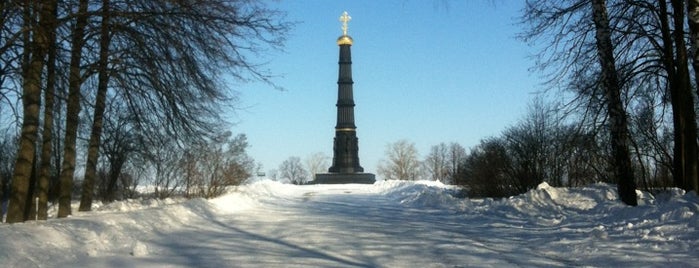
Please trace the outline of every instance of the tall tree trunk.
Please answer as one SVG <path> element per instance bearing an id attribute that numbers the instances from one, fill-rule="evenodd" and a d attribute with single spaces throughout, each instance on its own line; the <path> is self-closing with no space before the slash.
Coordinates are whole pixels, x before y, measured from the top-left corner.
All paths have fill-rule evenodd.
<path id="1" fill-rule="evenodd" d="M 105 195 L 105 200 L 108 202 L 113 202 L 116 198 L 116 185 L 121 173 L 123 166 L 126 162 L 126 158 L 127 152 L 119 152 L 113 156 L 110 162 L 110 171 L 108 177 L 108 182 L 107 189 Z"/>
<path id="2" fill-rule="evenodd" d="M 690 191 L 695 189 L 698 177 L 697 135 L 697 130 L 696 115 L 694 103 L 694 97 L 692 91 L 689 70 L 684 28 L 685 24 L 684 12 L 686 9 L 684 0 L 672 0 L 673 9 L 676 10 L 674 18 L 675 32 L 674 36 L 677 58 L 678 79 L 680 79 L 680 100 L 682 104 L 685 121 L 683 130 L 685 141 L 685 154 L 684 173 L 685 177 L 683 178 L 685 190 Z"/>
<path id="3" fill-rule="evenodd" d="M 29 182 L 29 187 L 27 191 L 24 215 L 24 220 L 30 220 L 35 218 L 35 206 L 34 197 L 36 189 L 37 180 L 38 174 L 37 170 L 38 156 L 37 152 L 35 152 L 33 160 L 31 176 Z M 35 146 L 35 150 L 37 149 Z M 38 136 L 38 129 L 37 134 Z"/>
<path id="4" fill-rule="evenodd" d="M 687 20 L 689 24 L 690 34 L 691 37 L 690 46 L 692 49 L 692 61 L 695 77 L 695 84 L 697 91 L 698 96 L 699 94 L 699 26 L 699 0 L 688 0 L 687 13 Z M 697 175 L 689 180 L 688 190 L 693 190 L 699 194 L 699 175 Z M 695 145 L 696 143 L 696 137 L 695 139 Z M 695 158 L 695 163 L 697 161 Z M 697 169 L 695 166 L 695 171 Z M 696 130 L 695 133 L 696 136 Z"/>
<path id="5" fill-rule="evenodd" d="M 53 128 L 54 100 L 56 76 L 56 35 L 55 30 L 57 26 L 57 9 L 58 1 L 53 1 L 50 20 L 50 26 L 48 53 L 47 68 L 47 75 L 46 88 L 44 94 L 45 103 L 44 104 L 44 117 L 42 137 L 42 148 L 40 163 L 41 163 L 37 185 L 36 197 L 39 199 L 38 212 L 37 218 L 40 220 L 47 220 L 48 194 L 50 182 L 51 157 L 53 142 L 52 136 Z"/>
<path id="6" fill-rule="evenodd" d="M 22 88 L 23 118 L 20 141 L 11 187 L 10 203 L 8 208 L 7 221 L 9 223 L 21 222 L 25 220 L 26 201 L 28 197 L 29 184 L 33 166 L 33 161 L 35 157 L 36 141 L 38 132 L 41 92 L 41 76 L 44 65 L 44 59 L 48 46 L 49 32 L 46 20 L 51 14 L 50 9 L 52 5 L 51 1 L 36 1 L 31 3 L 31 6 L 36 5 L 40 13 L 40 27 L 31 27 L 34 36 L 34 40 L 29 47 L 31 51 L 29 65 L 25 67 L 23 74 L 24 78 Z M 30 8 L 29 4 L 23 8 Z"/>
<path id="7" fill-rule="evenodd" d="M 672 170 L 674 185 L 680 187 L 683 185 L 684 171 L 684 138 L 682 130 L 684 120 L 679 97 L 679 90 L 676 67 L 672 35 L 669 23 L 669 16 L 666 3 L 665 1 L 659 1 L 659 7 L 661 27 L 661 35 L 663 42 L 663 64 L 666 71 L 670 96 L 670 100 L 672 108 L 673 122 L 673 147 Z"/>
<path id="8" fill-rule="evenodd" d="M 99 157 L 99 148 L 103 122 L 103 116 L 105 108 L 105 102 L 108 85 L 109 75 L 108 66 L 110 37 L 109 24 L 109 11 L 110 0 L 102 0 L 102 20 L 100 42 L 99 67 L 98 83 L 96 101 L 91 134 L 89 142 L 85 176 L 83 181 L 81 201 L 79 211 L 90 211 L 93 198 L 97 162 Z"/>
<path id="9" fill-rule="evenodd" d="M 687 21 L 689 26 L 690 34 L 690 45 L 692 53 L 692 64 L 694 68 L 696 88 L 698 96 L 699 94 L 699 54 L 697 50 L 699 47 L 699 0 L 687 0 Z"/>
<path id="10" fill-rule="evenodd" d="M 694 110 L 694 99 L 691 89 L 688 66 L 688 59 L 684 37 L 684 12 L 685 8 L 683 0 L 672 0 L 671 4 L 674 11 L 673 21 L 674 31 L 670 28 L 668 20 L 669 16 L 667 6 L 664 1 L 659 1 L 662 37 L 664 45 L 663 52 L 663 61 L 668 75 L 670 98 L 673 114 L 673 139 L 674 143 L 673 152 L 673 179 L 676 186 L 690 191 L 697 179 L 697 145 L 696 114 Z"/>
<path id="11" fill-rule="evenodd" d="M 21 5 L 22 11 L 23 27 L 29 30 L 22 31 L 22 42 L 26 49 L 23 50 L 22 57 L 22 77 L 25 78 L 27 77 L 27 71 L 29 70 L 31 62 L 32 45 L 31 40 L 31 36 L 35 28 L 35 15 L 32 11 L 36 9 L 37 1 L 29 0 L 23 0 Z"/>
<path id="12" fill-rule="evenodd" d="M 82 50 L 84 43 L 84 33 L 87 22 L 87 16 L 88 0 L 80 0 L 75 27 L 72 34 L 72 39 L 71 60 L 69 70 L 69 88 L 66 118 L 66 130 L 64 146 L 64 154 L 60 178 L 59 203 L 58 218 L 65 217 L 71 214 L 71 205 L 73 181 L 76 159 L 76 143 L 80 109 L 80 102 L 81 94 L 80 89 L 82 82 L 80 65 L 81 61 Z"/>
<path id="13" fill-rule="evenodd" d="M 628 205 L 634 206 L 637 205 L 636 186 L 629 151 L 629 138 L 627 126 L 627 118 L 621 98 L 621 92 L 616 69 L 608 17 L 607 13 L 605 0 L 592 0 L 592 15 L 596 30 L 596 41 L 599 58 L 602 69 L 601 76 L 602 87 L 605 91 L 605 95 L 607 99 L 607 108 L 610 124 L 610 134 L 615 176 L 618 181 L 618 186 L 617 190 L 622 201 Z"/>
<path id="14" fill-rule="evenodd" d="M 63 161 L 63 143 L 64 141 L 63 136 L 65 133 L 65 119 L 63 111 L 67 97 L 66 88 L 55 87 L 54 89 L 56 94 L 55 111 L 57 111 L 53 116 L 54 119 L 52 137 L 53 142 L 52 147 L 51 162 L 54 163 L 50 177 L 49 190 L 48 198 L 50 202 L 56 203 L 60 194 L 60 183 L 61 165 Z"/>

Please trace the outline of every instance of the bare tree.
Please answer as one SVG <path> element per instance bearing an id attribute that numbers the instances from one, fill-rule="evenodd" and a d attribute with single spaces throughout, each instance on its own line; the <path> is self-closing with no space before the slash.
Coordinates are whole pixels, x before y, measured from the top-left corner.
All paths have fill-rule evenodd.
<path id="1" fill-rule="evenodd" d="M 106 120 L 104 135 L 105 139 L 101 144 L 103 155 L 106 160 L 106 164 L 108 171 L 108 175 L 103 187 L 102 196 L 104 201 L 110 202 L 116 200 L 118 188 L 117 184 L 122 176 L 122 171 L 127 165 L 130 160 L 143 155 L 137 153 L 136 145 L 137 137 L 132 124 L 128 119 L 123 117 L 123 111 L 120 111 L 118 105 L 109 106 L 111 114 L 117 115 L 110 120 Z M 146 162 L 144 160 L 137 162 Z M 127 187 L 129 185 L 122 185 Z"/>
<path id="2" fill-rule="evenodd" d="M 696 114 L 689 75 L 687 50 L 685 40 L 685 21 L 684 17 L 685 7 L 685 1 L 679 0 L 671 0 L 673 15 L 673 28 L 669 26 L 667 21 L 669 16 L 665 1 L 659 2 L 664 44 L 663 49 L 663 59 L 668 75 L 670 90 L 670 96 L 673 112 L 673 121 L 675 130 L 674 139 L 674 172 L 673 176 L 676 186 L 689 190 L 693 190 L 699 179 L 697 148 L 697 131 Z M 672 28 L 672 37 L 669 36 L 671 31 Z M 672 46 L 674 40 L 674 51 Z"/>
<path id="3" fill-rule="evenodd" d="M 281 179 L 288 180 L 290 183 L 299 185 L 304 184 L 309 180 L 309 176 L 308 172 L 304 168 L 299 157 L 292 156 L 286 160 L 280 165 L 278 173 L 278 177 Z"/>
<path id="4" fill-rule="evenodd" d="M 266 176 L 272 180 L 277 181 L 279 177 L 279 171 L 276 169 L 272 169 L 267 172 Z"/>
<path id="5" fill-rule="evenodd" d="M 110 178 L 105 188 L 114 189 L 121 179 L 119 168 L 132 157 L 147 156 L 146 150 L 133 150 L 167 142 L 180 146 L 209 138 L 226 127 L 220 116 L 225 108 L 235 107 L 236 93 L 223 78 L 232 76 L 242 81 L 263 81 L 274 87 L 271 74 L 261 68 L 262 64 L 254 60 L 269 48 L 276 49 L 281 47 L 292 24 L 284 21 L 282 12 L 270 9 L 261 1 L 214 0 L 210 1 L 108 1 L 94 2 L 86 0 L 64 1 L 43 1 L 26 0 L 0 2 L 0 102 L 9 104 L 16 118 L 26 123 L 23 133 L 25 138 L 18 151 L 17 183 L 16 211 L 23 210 L 26 218 L 26 200 L 34 199 L 29 187 L 35 187 L 42 207 L 57 191 L 55 185 L 60 185 L 58 217 L 69 216 L 77 156 L 86 153 L 87 163 L 81 205 L 83 210 L 89 209 L 98 170 L 108 170 L 99 166 L 102 136 L 109 136 L 101 131 L 107 116 L 128 118 L 130 135 L 127 153 L 117 153 L 109 172 L 100 174 Z M 45 102 L 41 156 L 28 154 L 37 150 L 42 75 L 48 48 L 49 56 L 46 77 Z M 110 102 L 117 102 L 123 113 L 111 116 L 103 111 Z M 92 116 L 92 126 L 89 130 L 80 124 L 81 116 Z M 28 180 L 33 166 L 40 167 L 37 183 Z M 90 137 L 86 151 L 79 142 L 78 134 Z M 18 96 L 24 97 L 24 112 L 16 112 Z M 45 181 L 57 174 L 59 182 Z M 52 97 L 58 110 L 51 105 Z M 23 92 L 32 87 L 33 92 Z M 40 215 L 46 214 L 41 208 Z"/>
<path id="6" fill-rule="evenodd" d="M 608 137 L 612 148 L 609 152 L 609 159 L 618 159 L 609 163 L 610 170 L 618 170 L 612 177 L 618 180 L 620 194 L 625 203 L 634 204 L 635 186 L 633 170 L 636 164 L 630 160 L 633 152 L 629 149 L 635 141 L 628 134 L 628 110 L 643 100 L 638 98 L 644 91 L 674 88 L 679 80 L 672 77 L 677 72 L 666 63 L 674 61 L 671 56 L 680 54 L 663 52 L 675 44 L 669 34 L 666 21 L 669 17 L 663 12 L 665 1 L 614 1 L 607 5 L 606 1 L 531 1 L 527 2 L 524 20 L 530 27 L 524 36 L 526 41 L 543 40 L 546 46 L 537 65 L 543 69 L 554 70 L 549 84 L 556 87 L 561 86 L 576 93 L 576 97 L 569 106 L 581 117 L 580 132 L 593 133 L 596 139 Z M 676 127 L 675 132 L 684 131 Z M 676 142 L 683 143 L 679 138 Z"/>
<path id="7" fill-rule="evenodd" d="M 235 93 L 220 79 L 224 73 L 244 81 L 261 80 L 274 86 L 269 79 L 271 75 L 265 71 L 249 55 L 259 55 L 267 49 L 281 47 L 290 24 L 282 20 L 283 14 L 265 7 L 264 3 L 257 1 L 215 0 L 194 3 L 183 1 L 168 2 L 146 1 L 103 1 L 100 9 L 83 8 L 88 1 L 63 2 L 62 9 L 67 13 L 60 21 L 73 28 L 60 39 L 72 41 L 61 43 L 71 46 L 71 67 L 69 71 L 69 88 L 65 143 L 54 142 L 64 154 L 60 155 L 62 188 L 61 201 L 65 204 L 72 186 L 66 185 L 75 165 L 73 157 L 82 151 L 73 144 L 74 131 L 82 133 L 76 115 L 80 113 L 80 102 L 87 103 L 88 97 L 95 96 L 93 129 L 87 152 L 86 176 L 81 209 L 88 209 L 93 180 L 99 155 L 99 127 L 101 103 L 107 88 L 115 88 L 121 98 L 114 98 L 124 102 L 137 125 L 135 130 L 147 136 L 166 136 L 175 142 L 186 143 L 188 139 L 202 139 L 224 127 L 218 115 L 235 100 Z M 0 18 L 3 26 L 0 35 L 3 41 L 22 40 L 28 43 L 32 36 L 19 27 L 11 28 L 4 27 L 8 21 L 4 11 Z M 96 93 L 87 85 L 81 84 L 95 74 L 99 74 Z M 15 46 L 9 42 L 0 44 L 0 53 L 4 53 Z M 32 13 L 27 9 L 11 18 L 28 18 Z M 19 2 L 12 1 L 1 5 L 2 11 L 17 10 L 7 7 Z M 71 214 L 65 205 L 60 207 L 59 215 Z M 21 53 L 26 64 L 31 53 Z M 100 29 L 109 30 L 109 34 L 100 34 Z M 81 63 L 80 70 L 76 68 L 76 62 Z M 0 71 L 0 81 L 6 76 Z M 106 77 L 114 77 L 114 82 L 110 82 Z M 108 62 L 107 58 L 119 58 Z M 102 49 L 95 45 L 101 43 Z"/>
<path id="8" fill-rule="evenodd" d="M 510 128 L 505 131 L 503 135 L 503 143 L 511 166 L 507 166 L 507 175 L 510 185 L 522 193 L 534 188 L 540 183 L 548 179 L 547 168 L 550 163 L 550 159 L 548 154 L 552 140 L 543 133 L 543 126 L 524 123 Z"/>
<path id="9" fill-rule="evenodd" d="M 467 191 L 470 197 L 504 197 L 513 195 L 518 193 L 512 186 L 507 171 L 510 163 L 505 145 L 503 140 L 498 138 L 491 138 L 482 141 L 479 145 L 472 149 L 459 168 L 459 172 L 455 179 L 456 184 L 464 187 Z"/>
<path id="10" fill-rule="evenodd" d="M 321 152 L 317 152 L 312 154 L 307 157 L 305 161 L 308 172 L 309 170 L 309 174 L 312 178 L 316 174 L 325 172 L 329 166 L 329 161 L 330 157 Z"/>
<path id="11" fill-rule="evenodd" d="M 23 71 L 28 64 L 29 53 L 24 53 L 25 51 L 29 52 L 31 48 L 29 44 L 31 35 L 32 27 L 25 22 L 32 18 L 30 11 L 35 1 L 3 1 L 0 4 L 0 111 L 5 116 L 12 115 L 19 116 L 19 103 L 15 100 L 16 96 L 21 96 Z M 3 112 L 3 108 L 7 108 Z"/>
<path id="12" fill-rule="evenodd" d="M 206 138 L 210 133 L 217 133 L 221 127 L 221 109 L 235 102 L 234 92 L 222 78 L 222 74 L 227 74 L 244 81 L 253 80 L 269 81 L 270 76 L 246 55 L 255 55 L 268 48 L 277 48 L 281 46 L 290 25 L 281 21 L 279 12 L 265 8 L 259 1 L 243 1 L 221 0 L 192 2 L 186 1 L 165 2 L 144 0 L 125 5 L 113 7 L 121 16 L 112 18 L 115 35 L 112 39 L 113 49 L 119 60 L 115 62 L 110 84 L 122 90 L 116 91 L 133 115 L 139 131 L 164 135 L 177 140 Z M 157 125 L 165 128 L 153 128 Z"/>
<path id="13" fill-rule="evenodd" d="M 237 185 L 252 176 L 252 170 L 254 166 L 254 161 L 245 153 L 248 146 L 246 135 L 241 134 L 233 137 L 229 130 L 207 144 L 204 144 L 195 148 L 197 159 L 188 159 L 182 164 L 195 168 L 195 175 L 190 178 L 195 178 L 193 182 L 186 180 L 185 184 L 192 185 L 196 190 L 194 195 L 209 198 L 223 194 L 229 186 Z"/>
<path id="14" fill-rule="evenodd" d="M 150 175 L 153 177 L 151 182 L 154 187 L 154 193 L 155 197 L 162 199 L 170 197 L 183 190 L 185 182 L 182 177 L 184 173 L 180 155 L 184 155 L 185 150 L 175 144 L 169 143 L 160 143 L 159 145 L 155 145 L 149 150 L 147 159 L 150 164 Z"/>
<path id="15" fill-rule="evenodd" d="M 37 210 L 38 213 L 37 218 L 40 220 L 47 220 L 48 199 L 51 171 L 51 156 L 53 147 L 54 115 L 55 112 L 54 99 L 57 76 L 56 71 L 57 46 L 56 41 L 57 15 L 57 11 L 58 1 L 53 1 L 52 13 L 49 23 L 52 30 L 49 34 L 48 59 L 47 57 L 46 87 L 44 91 L 44 113 L 42 135 L 42 140 L 40 162 L 40 168 L 39 175 L 37 179 L 36 191 L 35 195 L 39 202 Z"/>
<path id="16" fill-rule="evenodd" d="M 623 202 L 633 206 L 637 205 L 636 186 L 629 152 L 630 140 L 628 133 L 628 129 L 627 116 L 621 98 L 621 91 L 617 76 L 616 62 L 614 56 L 614 49 L 612 44 L 606 5 L 606 0 L 592 0 L 592 15 L 596 30 L 596 36 L 599 59 L 602 70 L 601 85 L 606 94 L 607 111 L 610 121 L 611 145 L 614 158 L 614 174 L 618 181 L 618 192 Z"/>
<path id="17" fill-rule="evenodd" d="M 448 152 L 448 159 L 447 163 L 448 167 L 449 179 L 448 183 L 453 184 L 455 183 L 455 179 L 458 174 L 459 170 L 459 166 L 465 159 L 467 155 L 465 148 L 456 142 L 449 143 Z"/>
<path id="18" fill-rule="evenodd" d="M 136 136 L 135 147 L 157 147 L 164 143 L 174 143 L 183 147 L 212 138 L 226 128 L 221 115 L 223 109 L 234 105 L 236 98 L 235 92 L 222 77 L 225 73 L 243 81 L 258 80 L 270 83 L 270 74 L 263 71 L 250 55 L 257 55 L 266 49 L 281 47 L 290 24 L 283 21 L 281 12 L 266 8 L 261 1 L 244 1 L 222 0 L 190 2 L 186 1 L 144 1 L 126 3 L 111 1 L 111 27 L 110 54 L 114 60 L 109 63 L 109 88 L 114 90 L 114 99 L 120 102 Z M 159 158 L 147 157 L 148 161 L 157 161 Z"/>
<path id="19" fill-rule="evenodd" d="M 610 37 L 616 64 L 618 86 L 621 93 L 621 99 L 627 113 L 635 106 L 647 106 L 645 96 L 656 94 L 661 95 L 663 100 L 655 103 L 658 120 L 654 123 L 656 129 L 663 129 L 671 121 L 673 134 L 672 173 L 675 185 L 689 190 L 697 179 L 697 152 L 696 113 L 690 78 L 686 24 L 689 20 L 689 34 L 696 28 L 689 16 L 685 20 L 685 15 L 696 11 L 696 1 L 673 0 L 669 1 L 640 1 L 611 1 L 606 4 Z M 532 40 L 536 37 L 544 39 L 549 45 L 542 54 L 549 56 L 541 58 L 540 67 L 555 70 L 557 82 L 568 81 L 567 87 L 577 90 L 581 94 L 575 103 L 589 120 L 595 121 L 597 125 L 606 125 L 604 113 L 608 107 L 600 79 L 593 79 L 602 73 L 597 55 L 596 28 L 593 21 L 589 19 L 591 5 L 586 1 L 542 1 L 529 1 L 524 21 L 533 25 L 525 36 Z M 634 150 L 629 152 L 635 155 L 633 165 L 642 166 L 643 156 L 637 153 L 647 150 Z M 671 120 L 664 117 L 668 105 L 672 107 Z M 630 137 L 631 144 L 640 143 L 634 137 Z M 665 163 L 654 162 L 648 164 L 661 166 Z M 611 135 L 600 131 L 600 136 Z M 688 47 L 695 49 L 691 41 Z M 631 114 L 629 118 L 640 115 Z M 587 103 L 579 102 L 584 99 Z"/>
<path id="20" fill-rule="evenodd" d="M 5 208 L 3 204 L 6 202 L 9 197 L 10 184 L 13 173 L 14 164 L 16 159 L 17 147 L 17 137 L 3 131 L 2 136 L 0 136 L 0 217 L 6 214 Z"/>
<path id="21" fill-rule="evenodd" d="M 694 71 L 695 87 L 697 91 L 697 94 L 699 94 L 699 1 L 695 0 L 687 0 L 687 19 L 689 26 L 691 54 L 692 58 L 692 63 Z M 688 178 L 688 189 L 694 190 L 695 192 L 699 192 L 699 174 L 692 178 Z M 696 163 L 694 168 L 696 173 Z M 697 161 L 696 157 L 694 160 Z"/>
<path id="22" fill-rule="evenodd" d="M 107 93 L 109 78 L 109 72 L 108 68 L 109 62 L 110 31 L 111 27 L 110 16 L 111 16 L 110 7 L 110 0 L 102 0 L 102 4 L 99 45 L 99 57 L 97 65 L 98 70 L 98 81 L 92 125 L 88 148 L 85 173 L 82 186 L 81 203 L 80 201 L 79 211 L 90 211 L 92 203 L 97 173 L 97 163 L 99 155 L 100 141 L 102 135 L 103 119 L 106 103 Z"/>
<path id="23" fill-rule="evenodd" d="M 687 18 L 689 25 L 691 55 L 693 68 L 694 70 L 695 87 L 697 91 L 697 94 L 699 94 L 699 0 L 687 0 Z M 696 177 L 690 178 L 688 187 L 696 192 L 699 193 L 699 173 Z"/>
<path id="24" fill-rule="evenodd" d="M 31 4 L 23 7 L 27 10 L 34 8 L 39 11 L 39 27 L 34 27 L 27 25 L 33 34 L 33 40 L 25 52 L 25 56 L 30 54 L 28 64 L 25 68 L 22 89 L 23 119 L 20 143 L 11 186 L 11 196 L 6 220 L 10 223 L 20 222 L 26 220 L 27 200 L 32 196 L 28 193 L 30 186 L 30 177 L 33 171 L 38 133 L 41 91 L 41 76 L 45 63 L 45 57 L 49 47 L 51 33 L 53 25 L 51 18 L 55 15 L 52 9 L 56 6 L 50 1 L 30 1 Z"/>
<path id="25" fill-rule="evenodd" d="M 76 143 L 78 132 L 80 118 L 81 102 L 81 87 L 83 83 L 83 70 L 81 67 L 81 63 L 88 17 L 88 0 L 79 0 L 78 9 L 76 15 L 76 21 L 72 32 L 71 45 L 71 51 L 69 73 L 69 79 L 65 134 L 64 141 L 63 159 L 60 177 L 60 182 L 59 209 L 57 215 L 58 218 L 70 216 L 72 212 L 71 207 L 73 184 L 76 162 Z"/>
<path id="26" fill-rule="evenodd" d="M 449 159 L 449 150 L 448 146 L 444 143 L 440 143 L 431 147 L 430 152 L 423 162 L 424 167 L 429 179 L 436 181 L 445 182 L 449 179 L 450 174 Z"/>
<path id="27" fill-rule="evenodd" d="M 414 144 L 406 140 L 401 140 L 387 145 L 385 154 L 387 159 L 381 161 L 376 171 L 382 176 L 384 180 L 417 180 L 421 179 L 420 161 L 418 159 L 418 153 Z"/>
<path id="28" fill-rule="evenodd" d="M 691 52 L 692 60 L 692 64 L 694 68 L 694 75 L 696 87 L 699 95 L 699 52 L 696 50 L 699 49 L 699 0 L 687 0 L 687 20 L 689 25 L 690 41 Z"/>

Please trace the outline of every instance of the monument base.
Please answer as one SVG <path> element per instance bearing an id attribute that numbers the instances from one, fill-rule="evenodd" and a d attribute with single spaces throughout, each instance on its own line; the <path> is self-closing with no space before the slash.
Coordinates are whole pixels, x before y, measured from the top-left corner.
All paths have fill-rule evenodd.
<path id="1" fill-rule="evenodd" d="M 315 175 L 315 180 L 310 183 L 312 184 L 373 184 L 375 181 L 375 175 L 371 173 L 319 173 Z"/>

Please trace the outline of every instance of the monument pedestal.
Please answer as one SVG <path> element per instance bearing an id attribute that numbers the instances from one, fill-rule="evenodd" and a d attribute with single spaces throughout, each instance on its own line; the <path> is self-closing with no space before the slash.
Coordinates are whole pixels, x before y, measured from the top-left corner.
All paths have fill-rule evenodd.
<path id="1" fill-rule="evenodd" d="M 369 184 L 373 184 L 375 181 L 375 175 L 371 173 L 319 173 L 315 175 L 315 180 L 310 183 L 315 184 Z"/>

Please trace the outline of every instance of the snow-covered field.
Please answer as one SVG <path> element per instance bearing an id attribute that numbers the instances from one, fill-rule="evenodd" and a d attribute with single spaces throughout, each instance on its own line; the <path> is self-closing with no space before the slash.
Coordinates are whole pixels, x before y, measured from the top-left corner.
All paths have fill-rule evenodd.
<path id="1" fill-rule="evenodd" d="M 239 187 L 233 193 L 211 200 L 126 201 L 95 207 L 95 212 L 79 213 L 67 219 L 0 225 L 0 267 L 492 267 L 559 267 L 582 266 L 621 267 L 699 267 L 699 199 L 694 193 L 686 194 L 678 190 L 654 197 L 644 192 L 639 207 L 627 207 L 618 202 L 613 185 L 600 184 L 578 189 L 556 188 L 543 184 L 537 189 L 513 198 L 497 200 L 487 199 L 472 200 L 453 198 L 454 189 L 434 182 L 378 182 L 373 185 L 324 185 L 296 186 L 263 181 Z"/>

